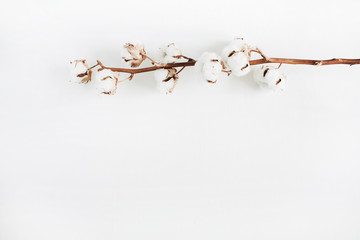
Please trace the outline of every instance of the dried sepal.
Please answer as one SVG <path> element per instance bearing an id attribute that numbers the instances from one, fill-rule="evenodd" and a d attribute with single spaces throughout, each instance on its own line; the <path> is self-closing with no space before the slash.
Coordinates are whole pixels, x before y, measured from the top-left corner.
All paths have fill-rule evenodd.
<path id="1" fill-rule="evenodd" d="M 141 64 L 146 58 L 146 52 L 143 44 L 134 44 L 128 43 L 124 45 L 124 47 L 127 52 L 126 56 L 124 56 L 122 57 L 125 63 L 130 63 L 131 68 L 132 67 L 139 67 Z"/>
<path id="2" fill-rule="evenodd" d="M 162 80 L 165 82 L 166 82 L 173 78 L 175 80 L 176 80 L 180 77 L 177 75 L 177 70 L 174 68 L 170 68 L 172 69 L 166 69 L 168 70 L 168 74 L 166 78 L 167 79 Z"/>
<path id="3" fill-rule="evenodd" d="M 90 80 L 91 82 L 92 70 L 88 69 L 86 73 L 85 72 L 85 76 L 81 81 L 81 83 L 85 83 L 85 84 L 89 82 Z"/>

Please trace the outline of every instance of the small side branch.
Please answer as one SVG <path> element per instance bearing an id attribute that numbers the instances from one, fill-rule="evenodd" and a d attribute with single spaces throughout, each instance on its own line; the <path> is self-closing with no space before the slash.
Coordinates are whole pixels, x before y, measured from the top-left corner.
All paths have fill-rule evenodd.
<path id="1" fill-rule="evenodd" d="M 118 81 L 120 82 L 131 81 L 134 76 L 134 74 L 131 74 L 130 76 L 124 79 Z"/>
<path id="2" fill-rule="evenodd" d="M 253 52 L 257 53 L 264 59 L 268 59 L 268 57 L 257 47 L 254 49 L 250 50 L 250 56 L 248 57 L 251 57 L 251 53 Z"/>
<path id="3" fill-rule="evenodd" d="M 176 72 L 176 74 L 178 74 L 185 69 L 185 67 L 184 65 L 181 69 Z"/>
<path id="4" fill-rule="evenodd" d="M 153 65 L 156 66 L 160 67 L 163 66 L 163 65 L 153 60 L 153 59 L 146 55 L 142 54 L 142 56 L 150 60 Z"/>
<path id="5" fill-rule="evenodd" d="M 98 63 L 94 65 L 87 69 L 89 70 L 94 68 L 95 67 L 99 66 L 99 63 Z"/>

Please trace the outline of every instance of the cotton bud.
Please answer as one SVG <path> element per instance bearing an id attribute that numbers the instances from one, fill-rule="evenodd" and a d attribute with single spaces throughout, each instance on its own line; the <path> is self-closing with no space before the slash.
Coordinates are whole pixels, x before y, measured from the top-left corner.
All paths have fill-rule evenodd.
<path id="1" fill-rule="evenodd" d="M 88 83 L 91 79 L 92 72 L 89 68 L 87 64 L 86 60 L 75 60 L 71 62 L 70 61 L 71 67 L 71 82 L 80 83 Z"/>
<path id="2" fill-rule="evenodd" d="M 174 43 L 172 43 L 162 48 L 160 48 L 158 54 L 159 62 L 165 64 L 178 62 L 180 61 L 182 57 L 182 53 L 180 49 L 176 47 Z"/>
<path id="3" fill-rule="evenodd" d="M 223 62 L 221 58 L 215 53 L 209 52 L 204 52 L 200 57 L 196 63 L 195 66 L 202 74 L 203 77 L 207 82 L 212 83 L 216 83 L 218 79 L 220 74 L 225 67 Z"/>
<path id="4" fill-rule="evenodd" d="M 222 53 L 223 57 L 229 68 L 235 76 L 243 76 L 249 73 L 250 71 L 250 62 L 249 64 L 250 56 L 250 52 L 251 48 L 247 43 L 242 40 L 244 39 L 235 39 L 227 46 L 223 49 Z"/>
<path id="5" fill-rule="evenodd" d="M 160 92 L 165 94 L 172 93 L 175 87 L 179 77 L 178 77 L 176 69 L 159 69 L 154 72 L 154 77 L 157 83 L 157 87 Z"/>
<path id="6" fill-rule="evenodd" d="M 140 66 L 142 62 L 146 59 L 145 54 L 146 56 L 146 52 L 144 48 L 144 45 L 139 43 L 135 44 L 132 44 L 129 43 L 125 44 L 121 54 L 122 56 L 123 61 L 132 67 L 136 67 Z"/>
<path id="7" fill-rule="evenodd" d="M 285 75 L 281 73 L 279 69 L 271 66 L 262 66 L 262 67 L 255 70 L 254 73 L 254 79 L 261 87 L 265 87 L 269 88 L 273 90 L 283 90 L 284 88 L 284 84 L 286 79 Z"/>
<path id="8" fill-rule="evenodd" d="M 108 69 L 103 69 L 97 73 L 97 77 L 98 85 L 97 89 L 100 93 L 113 95 L 114 94 L 115 94 L 117 87 L 117 83 L 119 79 L 119 74 L 118 72 L 114 72 Z"/>

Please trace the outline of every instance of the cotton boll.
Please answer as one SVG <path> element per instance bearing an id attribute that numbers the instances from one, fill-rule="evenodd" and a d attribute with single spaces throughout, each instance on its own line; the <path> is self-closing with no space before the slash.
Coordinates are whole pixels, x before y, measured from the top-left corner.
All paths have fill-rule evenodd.
<path id="1" fill-rule="evenodd" d="M 158 90 L 162 93 L 165 94 L 171 93 L 175 86 L 178 77 L 176 74 L 176 70 L 174 69 L 159 69 L 154 72 L 154 77 L 156 81 Z M 168 81 L 163 81 L 166 80 Z"/>
<path id="2" fill-rule="evenodd" d="M 235 76 L 243 76 L 249 73 L 250 71 L 250 54 L 251 48 L 243 39 L 239 38 L 230 42 L 230 44 L 224 47 L 222 51 L 222 55 L 225 61 L 229 68 Z"/>
<path id="3" fill-rule="evenodd" d="M 284 90 L 284 88 L 286 77 L 285 75 L 281 73 L 279 69 L 271 66 L 263 66 L 254 71 L 254 80 L 262 87 L 266 87 L 273 90 Z"/>
<path id="4" fill-rule="evenodd" d="M 126 44 L 125 44 L 121 52 L 122 59 L 125 64 L 126 62 L 126 65 L 130 65 L 132 67 L 136 67 L 140 66 L 142 62 L 146 59 L 145 54 L 146 56 L 146 52 L 144 48 L 144 45 L 140 43 L 130 44 L 132 43 L 128 43 Z"/>
<path id="5" fill-rule="evenodd" d="M 97 89 L 100 93 L 107 94 L 111 94 L 111 95 L 115 94 L 117 88 L 117 84 L 119 77 L 119 73 L 111 71 L 112 70 L 106 69 L 102 69 L 104 70 L 99 71 L 97 75 L 98 86 Z"/>
<path id="6" fill-rule="evenodd" d="M 235 53 L 234 53 L 228 57 L 227 56 L 226 63 L 228 64 L 229 68 L 235 76 L 239 76 L 237 77 L 243 76 L 249 73 L 250 71 L 250 67 L 249 58 L 245 53 L 241 52 L 237 52 Z"/>
<path id="7" fill-rule="evenodd" d="M 204 63 L 203 72 L 203 78 L 209 82 L 213 83 L 217 82 L 219 76 L 222 71 L 222 66 L 220 62 L 216 60 L 214 61 L 212 61 Z"/>
<path id="8" fill-rule="evenodd" d="M 264 76 L 265 66 L 260 66 L 262 67 L 257 67 L 253 72 L 253 77 L 255 82 L 261 87 L 267 87 L 267 83 L 265 79 L 264 80 Z M 267 65 L 266 68 L 267 70 Z"/>
<path id="9" fill-rule="evenodd" d="M 204 79 L 209 82 L 212 83 L 216 83 L 221 72 L 222 72 L 223 68 L 223 64 L 221 58 L 215 53 L 204 52 L 201 56 L 196 63 L 195 66 L 197 70 L 201 72 Z"/>
<path id="10" fill-rule="evenodd" d="M 180 62 L 182 57 L 182 53 L 180 49 L 176 47 L 174 43 L 172 43 L 168 45 L 159 49 L 158 54 L 157 52 L 159 62 L 165 64 L 171 63 Z"/>
<path id="11" fill-rule="evenodd" d="M 71 77 L 70 81 L 76 83 L 86 83 L 90 81 L 91 79 L 91 77 L 92 71 L 87 68 L 89 68 L 87 64 L 86 60 L 75 60 L 71 62 L 70 61 L 71 67 Z"/>

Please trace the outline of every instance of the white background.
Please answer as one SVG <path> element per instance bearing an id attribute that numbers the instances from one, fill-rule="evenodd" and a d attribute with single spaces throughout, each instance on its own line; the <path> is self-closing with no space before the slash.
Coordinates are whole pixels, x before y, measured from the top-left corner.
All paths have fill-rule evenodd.
<path id="1" fill-rule="evenodd" d="M 257 88 L 250 77 L 225 79 L 215 86 L 204 85 L 199 75 L 190 68 L 183 72 L 173 96 L 158 95 L 152 73 L 137 75 L 132 82 L 120 84 L 116 96 L 101 96 L 96 93 L 94 84 L 79 85 L 68 83 L 68 61 L 85 57 L 92 65 L 97 58 L 110 66 L 119 66 L 121 44 L 135 40 L 144 41 L 150 55 L 162 44 L 174 42 L 182 48 L 184 54 L 196 58 L 204 51 L 219 51 L 231 39 L 241 36 L 258 45 L 268 56 L 325 59 L 335 57 L 360 58 L 359 14 L 360 4 L 358 0 L 291 1 L 287 0 L 257 1 L 225 0 L 221 1 L 165 0 L 108 1 L 52 1 L 2 0 L 0 14 L 0 124 L 0 240 L 7 240 L 158 239 L 277 239 L 360 239 L 360 66 L 282 66 L 288 78 L 286 91 L 274 94 Z"/>

